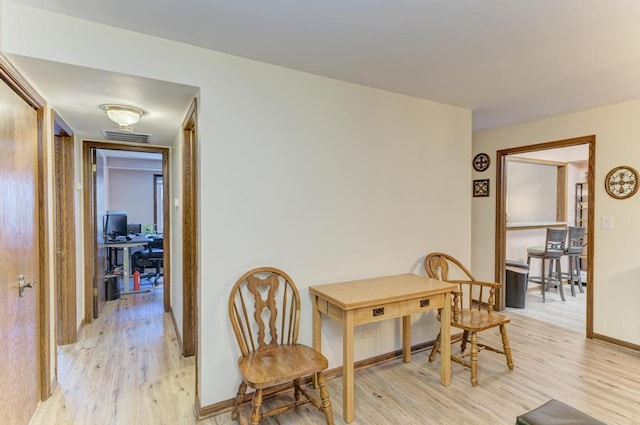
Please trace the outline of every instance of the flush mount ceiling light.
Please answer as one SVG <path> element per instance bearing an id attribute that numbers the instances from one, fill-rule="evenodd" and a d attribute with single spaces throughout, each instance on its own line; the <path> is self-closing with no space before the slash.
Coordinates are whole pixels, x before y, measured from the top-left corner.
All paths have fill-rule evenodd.
<path id="1" fill-rule="evenodd" d="M 141 109 L 129 106 L 108 104 L 106 105 L 102 105 L 101 108 L 106 113 L 110 120 L 118 124 L 121 130 L 132 131 L 131 125 L 137 123 L 143 113 Z"/>

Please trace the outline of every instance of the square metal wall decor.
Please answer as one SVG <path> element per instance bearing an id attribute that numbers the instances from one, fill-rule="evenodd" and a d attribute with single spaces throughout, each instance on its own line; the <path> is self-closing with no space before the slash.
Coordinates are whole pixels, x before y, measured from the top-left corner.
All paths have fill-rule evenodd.
<path id="1" fill-rule="evenodd" d="M 489 184 L 490 180 L 488 179 L 481 179 L 479 180 L 473 180 L 473 197 L 489 197 Z"/>

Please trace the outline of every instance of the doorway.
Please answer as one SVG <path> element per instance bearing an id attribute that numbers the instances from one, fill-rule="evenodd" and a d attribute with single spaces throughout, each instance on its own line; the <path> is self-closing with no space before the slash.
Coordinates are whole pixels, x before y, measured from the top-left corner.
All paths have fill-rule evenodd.
<path id="1" fill-rule="evenodd" d="M 574 199 L 577 188 L 576 183 L 584 183 L 584 187 L 594 188 L 595 152 L 595 135 L 556 141 L 502 150 L 497 152 L 497 187 L 498 195 L 496 199 L 496 256 L 495 275 L 496 281 L 504 282 L 509 251 L 507 244 L 510 232 L 536 228 L 535 223 L 528 223 L 530 227 L 519 227 L 513 224 L 509 203 L 514 204 L 508 198 L 507 171 L 508 158 L 539 156 L 544 152 L 559 152 L 563 149 L 569 150 L 576 147 L 582 146 L 588 151 L 584 172 L 580 178 L 572 180 L 572 188 L 568 188 L 567 175 L 565 172 L 563 185 L 566 190 L 566 197 L 570 202 L 556 209 L 557 214 L 554 221 L 556 225 L 572 226 L 577 223 L 585 224 L 588 241 L 586 246 L 584 264 L 585 272 L 588 282 L 585 289 L 586 295 L 586 311 L 584 325 L 587 338 L 592 338 L 593 332 L 593 307 L 594 281 L 593 276 L 594 234 L 594 190 L 589 190 L 586 194 L 582 193 L 582 205 L 586 210 L 576 211 L 577 205 Z M 551 196 L 558 196 L 560 190 L 554 192 Z M 501 297 L 504 303 L 505 294 L 502 290 Z M 546 229 L 548 223 L 543 225 L 540 229 Z M 581 218 L 575 215 L 582 214 Z M 564 161 L 568 164 L 572 161 Z M 570 208 L 571 212 L 566 214 Z"/>
<path id="2" fill-rule="evenodd" d="M 104 231 L 102 217 L 108 208 L 101 193 L 105 192 L 105 172 L 104 161 L 98 159 L 101 151 L 108 151 L 129 154 L 157 154 L 161 155 L 162 183 L 162 221 L 163 237 L 164 249 L 162 254 L 164 291 L 163 299 L 164 311 L 168 312 L 170 308 L 170 217 L 168 213 L 169 187 L 169 148 L 157 146 L 138 146 L 106 142 L 84 141 L 83 146 L 84 182 L 84 205 L 85 215 L 84 232 L 85 236 L 84 243 L 86 256 L 85 279 L 85 322 L 89 323 L 94 319 L 98 317 L 107 300 L 107 294 L 105 280 L 106 249 L 103 236 Z M 152 171 L 151 178 L 147 191 L 150 199 L 154 199 L 156 188 Z M 152 215 L 148 223 L 153 223 L 155 219 Z M 124 187 L 120 190 L 129 190 L 132 188 Z M 137 193 L 130 193 L 134 198 Z M 151 230 L 155 226 L 150 224 Z M 153 204 L 150 209 L 153 213 Z M 124 282 L 125 286 L 130 283 Z"/>

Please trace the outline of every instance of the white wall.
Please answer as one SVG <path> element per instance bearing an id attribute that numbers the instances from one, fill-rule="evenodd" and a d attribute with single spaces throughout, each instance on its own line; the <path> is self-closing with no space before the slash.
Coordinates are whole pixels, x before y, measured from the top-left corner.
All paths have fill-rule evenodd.
<path id="1" fill-rule="evenodd" d="M 508 219 L 512 223 L 535 222 L 556 222 L 557 210 L 557 185 L 558 177 L 557 166 L 553 165 L 507 160 L 506 165 L 507 185 L 506 189 L 507 197 L 507 209 Z"/>
<path id="2" fill-rule="evenodd" d="M 182 301 L 183 297 L 183 254 L 182 245 L 183 241 L 182 232 L 182 226 L 183 212 L 182 199 L 182 132 L 179 133 L 173 143 L 173 147 L 170 152 L 170 193 L 169 198 L 171 231 L 171 307 L 173 316 L 180 331 L 180 337 L 183 341 L 183 314 L 184 310 Z M 178 200 L 178 207 L 175 206 L 175 200 Z"/>
<path id="3" fill-rule="evenodd" d="M 640 195 L 626 200 L 616 200 L 605 194 L 603 182 L 608 171 L 619 165 L 627 165 L 640 169 L 640 119 L 640 100 L 627 102 L 584 111 L 474 135 L 473 148 L 474 153 L 487 152 L 495 162 L 496 151 L 512 147 L 596 134 L 596 166 L 595 175 L 596 187 L 590 188 L 595 194 L 595 235 L 589 235 L 590 243 L 594 243 L 594 275 L 590 282 L 594 284 L 594 332 L 634 344 L 640 344 L 640 311 L 637 307 L 637 301 L 640 297 L 640 259 L 636 248 L 640 235 Z M 495 238 L 495 202 L 485 203 L 473 202 L 473 262 L 487 274 L 493 272 Z M 614 230 L 603 230 L 599 225 L 602 216 L 614 217 Z M 490 173 L 495 177 L 495 167 L 491 168 Z"/>
<path id="4" fill-rule="evenodd" d="M 110 168 L 109 175 L 108 210 L 127 210 L 127 215 L 128 223 L 135 223 L 145 225 L 154 223 L 154 194 L 155 192 L 154 175 L 162 173 L 161 167 L 159 171 L 132 169 Z"/>
<path id="5" fill-rule="evenodd" d="M 237 278 L 249 268 L 265 265 L 280 267 L 294 278 L 303 297 L 300 342 L 311 343 L 311 305 L 307 289 L 308 285 L 412 271 L 422 273 L 422 257 L 431 250 L 447 251 L 470 263 L 470 212 L 471 114 L 469 110 L 395 94 L 239 58 L 186 45 L 6 3 L 2 29 L 7 52 L 200 86 L 199 122 L 200 254 L 199 321 L 200 325 L 199 364 L 200 400 L 204 406 L 232 398 L 240 378 L 236 370 L 237 350 L 226 313 L 228 292 Z M 374 326 L 374 338 L 356 338 L 356 360 L 400 348 L 400 323 L 383 323 Z M 341 364 L 341 330 L 335 323 L 325 322 L 323 346 L 333 368 Z M 436 337 L 437 327 L 435 316 L 415 316 L 414 344 Z M 174 221 L 171 250 L 175 252 L 180 227 Z M 120 45 L 131 46 L 122 52 Z"/>

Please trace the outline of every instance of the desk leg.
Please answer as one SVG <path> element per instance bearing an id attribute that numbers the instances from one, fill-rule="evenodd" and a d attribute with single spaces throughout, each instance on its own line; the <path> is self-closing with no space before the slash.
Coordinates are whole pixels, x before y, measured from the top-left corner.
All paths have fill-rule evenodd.
<path id="1" fill-rule="evenodd" d="M 129 255 L 129 247 L 124 245 L 123 250 L 123 271 L 122 275 L 124 282 L 124 290 L 119 294 L 122 295 L 150 292 L 152 289 L 134 290 L 130 287 L 130 261 L 131 259 Z"/>
<path id="2" fill-rule="evenodd" d="M 321 331 L 322 319 L 320 311 L 318 309 L 318 297 L 314 295 L 312 297 L 313 310 L 312 317 L 312 347 L 317 351 L 321 353 Z M 313 385 L 317 390 L 318 386 L 317 374 L 313 374 Z"/>
<path id="3" fill-rule="evenodd" d="M 411 362 L 411 315 L 406 315 L 408 316 L 403 316 L 402 320 L 403 336 L 403 362 L 407 363 Z"/>
<path id="4" fill-rule="evenodd" d="M 441 337 L 440 353 L 441 365 L 441 383 L 446 386 L 450 385 L 451 379 L 451 343 L 450 339 L 451 325 L 451 306 L 450 295 L 449 293 L 441 294 L 444 298 L 444 306 L 441 311 L 441 329 L 440 333 Z"/>
<path id="5" fill-rule="evenodd" d="M 354 421 L 355 416 L 354 397 L 354 345 L 354 319 L 353 310 L 343 312 L 343 418 L 346 423 L 350 423 Z"/>
<path id="6" fill-rule="evenodd" d="M 124 248 L 123 246 L 123 275 L 122 273 L 124 284 L 124 292 L 127 293 L 131 291 L 129 279 L 129 266 L 130 268 L 129 261 L 130 263 L 129 254 L 129 248 L 125 246 Z"/>

